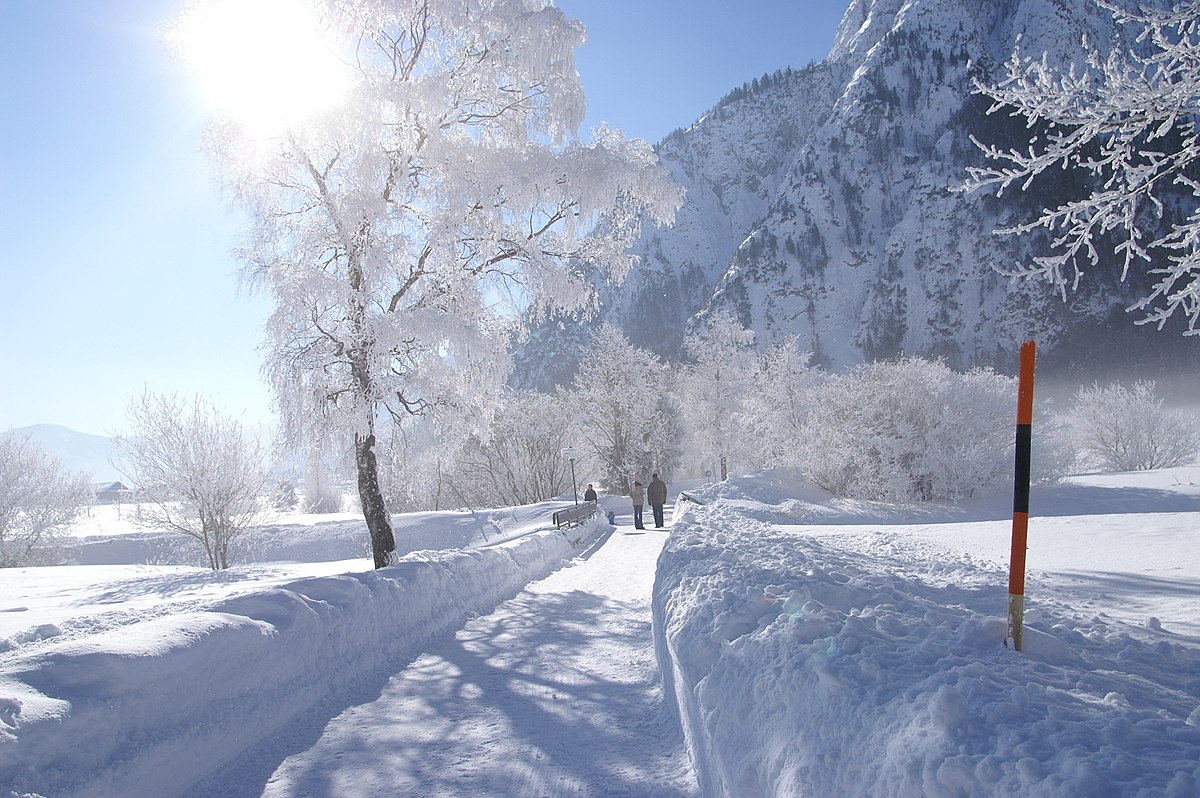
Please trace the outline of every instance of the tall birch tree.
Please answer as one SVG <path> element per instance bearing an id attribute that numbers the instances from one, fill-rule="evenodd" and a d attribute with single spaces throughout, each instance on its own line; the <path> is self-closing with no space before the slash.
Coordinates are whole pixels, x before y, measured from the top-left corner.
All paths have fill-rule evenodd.
<path id="1" fill-rule="evenodd" d="M 667 223 L 681 198 L 648 144 L 599 128 L 586 144 L 575 135 L 586 111 L 573 53 L 585 38 L 584 27 L 544 0 L 295 0 L 309 9 L 326 47 L 341 57 L 346 89 L 328 106 L 265 137 L 233 119 L 215 129 L 210 147 L 250 224 L 243 254 L 249 272 L 275 299 L 267 333 L 266 368 L 288 434 L 295 438 L 334 435 L 353 451 L 360 501 L 369 528 L 375 567 L 387 566 L 396 545 L 380 485 L 376 451 L 378 426 L 497 393 L 508 373 L 508 338 L 523 311 L 587 309 L 595 301 L 585 273 L 595 267 L 620 280 L 632 265 L 628 250 L 644 218 Z M 218 0 L 201 0 L 183 14 L 176 38 L 186 59 L 189 26 Z"/>

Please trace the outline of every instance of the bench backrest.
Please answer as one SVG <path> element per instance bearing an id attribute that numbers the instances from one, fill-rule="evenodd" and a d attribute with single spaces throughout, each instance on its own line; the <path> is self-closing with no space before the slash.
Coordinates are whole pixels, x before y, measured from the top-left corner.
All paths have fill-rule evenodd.
<path id="1" fill-rule="evenodd" d="M 566 525 L 574 525 L 590 518 L 597 512 L 597 505 L 595 501 L 589 501 L 567 509 L 554 512 L 553 520 L 557 528 Z"/>

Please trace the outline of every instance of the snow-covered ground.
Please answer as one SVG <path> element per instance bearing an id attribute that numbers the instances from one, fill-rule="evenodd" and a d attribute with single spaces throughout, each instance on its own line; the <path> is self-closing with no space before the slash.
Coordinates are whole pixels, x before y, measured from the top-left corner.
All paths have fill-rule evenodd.
<path id="1" fill-rule="evenodd" d="M 546 527 L 552 507 L 396 518 L 398 540 L 422 544 L 395 567 L 372 572 L 365 556 L 348 560 L 343 547 L 366 532 L 354 516 L 318 524 L 282 519 L 248 563 L 220 573 L 161 560 L 0 571 L 0 796 L 502 795 L 961 796 L 1196 796 L 1200 783 L 1200 467 L 1139 474 L 1080 477 L 1032 492 L 1024 652 L 1004 646 L 1011 502 L 1000 496 L 963 507 L 899 507 L 837 501 L 783 471 L 688 490 L 697 501 L 678 500 L 671 532 L 632 530 L 626 500 L 604 499 L 619 515 L 616 529 L 597 522 L 565 536 Z M 96 552 L 122 535 L 113 528 L 81 538 L 79 552 Z M 330 539 L 330 561 L 317 562 L 323 537 Z M 129 533 L 129 552 L 146 533 Z"/>
<path id="2" fill-rule="evenodd" d="M 656 634 L 668 684 L 677 701 L 703 793 L 742 796 L 1188 796 L 1200 793 L 1200 468 L 1075 479 L 1066 484 L 1033 489 L 1023 652 L 1005 647 L 1011 521 L 999 500 L 964 508 L 899 508 L 839 502 L 780 473 L 736 480 L 695 492 L 702 505 L 680 501 L 671 540 L 659 563 L 655 597 Z"/>

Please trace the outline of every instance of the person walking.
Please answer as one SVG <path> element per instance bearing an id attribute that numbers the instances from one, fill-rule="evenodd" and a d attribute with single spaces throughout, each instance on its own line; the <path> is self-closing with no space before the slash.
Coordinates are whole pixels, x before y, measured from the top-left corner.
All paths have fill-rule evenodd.
<path id="1" fill-rule="evenodd" d="M 593 483 L 588 483 L 587 488 L 584 495 L 584 500 L 589 502 L 593 502 L 597 501 L 597 494 L 592 484 Z"/>
<path id="2" fill-rule="evenodd" d="M 635 479 L 631 492 L 631 496 L 633 507 L 634 525 L 636 529 L 644 529 L 642 517 L 642 513 L 644 498 L 644 489 L 640 480 Z"/>
<path id="3" fill-rule="evenodd" d="M 658 474 L 654 473 L 647 490 L 647 497 L 652 508 L 655 528 L 662 528 L 665 526 L 664 519 L 664 507 L 667 497 L 667 485 L 660 479 Z"/>

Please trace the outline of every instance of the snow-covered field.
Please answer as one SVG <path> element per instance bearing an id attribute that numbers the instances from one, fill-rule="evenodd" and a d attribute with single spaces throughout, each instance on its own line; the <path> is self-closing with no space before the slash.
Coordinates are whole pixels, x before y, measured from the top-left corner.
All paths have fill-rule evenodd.
<path id="1" fill-rule="evenodd" d="M 615 648 L 563 622 L 577 605 L 590 618 L 603 606 L 604 629 L 627 629 L 612 614 L 638 602 L 596 600 L 602 584 L 653 598 L 653 649 L 702 794 L 740 796 L 1196 796 L 1200 782 L 1200 466 L 1141 474 L 1077 477 L 1065 484 L 1033 490 L 1024 652 L 1004 647 L 1010 503 L 1001 496 L 962 507 L 897 507 L 837 501 L 783 471 L 688 490 L 697 501 L 677 501 L 672 533 L 635 538 L 624 499 L 605 499 L 620 515 L 615 533 L 599 522 L 565 536 L 546 527 L 553 505 L 490 512 L 396 517 L 398 541 L 413 552 L 392 568 L 372 572 L 366 556 L 345 556 L 366 537 L 358 518 L 279 519 L 249 562 L 220 573 L 163 560 L 160 545 L 110 519 L 80 533 L 79 559 L 102 564 L 0 572 L 0 796 L 182 796 L 303 716 L 329 717 L 354 704 L 355 725 L 329 723 L 330 734 L 396 726 L 364 722 L 383 697 L 362 697 L 363 687 L 386 679 L 392 708 L 408 688 L 405 668 L 447 635 L 495 615 L 503 629 L 541 605 L 518 596 L 554 590 L 556 622 L 539 627 L 537 662 L 553 674 L 554 651 L 571 651 L 573 673 L 599 673 L 612 696 L 627 664 L 599 661 Z M 595 729 L 550 684 L 541 688 L 560 723 L 556 734 L 489 738 L 489 761 L 520 760 L 562 769 L 564 747 L 538 753 L 572 727 Z M 623 762 L 621 784 L 554 781 L 565 795 L 655 795 L 654 768 Z M 520 698 L 520 690 L 469 690 L 443 666 L 456 711 L 472 711 L 516 715 L 497 696 Z M 324 783 L 314 769 L 339 767 L 341 738 L 319 736 L 308 758 L 290 748 L 286 774 L 305 764 L 308 785 Z M 663 552 L 639 589 L 620 557 L 592 557 L 624 541 L 640 540 L 637 558 Z M 489 779 L 462 756 L 463 788 L 477 795 Z M 150 555 L 115 565 L 97 553 L 123 549 Z M 259 795 L 263 780 L 238 787 L 235 779 L 220 794 Z M 628 733 L 658 727 L 631 716 Z M 272 794 L 285 795 L 288 778 L 276 774 Z M 443 771 L 437 794 L 456 794 Z M 374 744 L 354 736 L 358 758 Z M 329 541 L 329 561 L 318 561 L 323 539 Z M 408 753 L 391 747 L 389 766 Z M 663 794 L 684 795 L 678 779 Z M 579 773 L 604 773 L 593 761 Z M 448 732 L 438 746 L 458 744 Z"/>
<path id="2" fill-rule="evenodd" d="M 1200 468 L 1074 478 L 1067 484 L 1033 489 L 1023 652 L 1004 646 L 1011 522 L 1000 499 L 964 508 L 898 508 L 842 503 L 779 473 L 737 480 L 694 492 L 703 505 L 679 501 L 673 535 L 659 563 L 655 600 L 657 642 L 668 683 L 679 704 L 698 778 L 706 795 L 755 796 L 1198 796 L 1200 788 Z"/>

